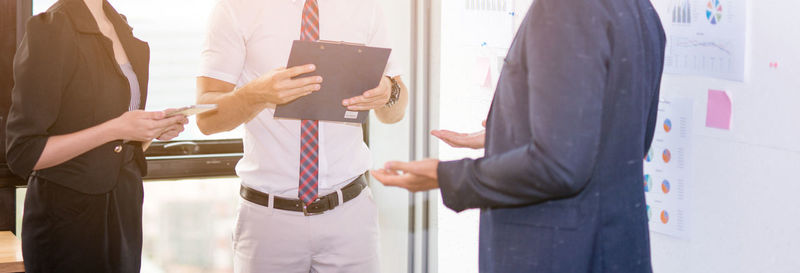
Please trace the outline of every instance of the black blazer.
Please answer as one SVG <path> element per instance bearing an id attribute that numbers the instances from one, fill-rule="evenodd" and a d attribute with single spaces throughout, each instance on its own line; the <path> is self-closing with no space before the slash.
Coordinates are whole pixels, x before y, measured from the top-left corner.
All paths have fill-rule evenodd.
<path id="1" fill-rule="evenodd" d="M 529 10 L 507 55 L 487 121 L 485 157 L 440 163 L 437 171 L 444 205 L 459 212 L 467 208 L 481 208 L 480 239 L 480 272 L 544 272 L 573 273 L 606 272 L 651 273 L 648 221 L 643 186 L 643 158 L 650 147 L 655 126 L 666 39 L 660 20 L 649 0 L 614 0 L 590 1 L 537 0 Z"/>
<path id="2" fill-rule="evenodd" d="M 28 21 L 26 34 L 15 56 L 14 67 L 15 86 L 12 92 L 12 103 L 7 124 L 7 158 L 10 169 L 17 175 L 26 178 L 32 175 L 84 193 L 106 193 L 115 187 L 119 171 L 123 163 L 122 153 L 115 148 L 123 144 L 121 140 L 106 143 L 55 167 L 32 172 L 50 136 L 68 134 L 98 125 L 119 116 L 127 111 L 130 103 L 130 86 L 115 59 L 111 40 L 103 35 L 88 8 L 82 0 L 60 0 L 46 12 L 35 16 Z M 132 30 L 125 20 L 108 2 L 104 0 L 104 11 L 113 24 L 136 74 L 141 88 L 141 109 L 146 101 L 149 61 L 149 45 L 133 37 Z M 146 164 L 141 146 L 138 142 L 134 146 L 124 145 L 125 149 L 135 149 L 135 160 L 145 176 Z"/>

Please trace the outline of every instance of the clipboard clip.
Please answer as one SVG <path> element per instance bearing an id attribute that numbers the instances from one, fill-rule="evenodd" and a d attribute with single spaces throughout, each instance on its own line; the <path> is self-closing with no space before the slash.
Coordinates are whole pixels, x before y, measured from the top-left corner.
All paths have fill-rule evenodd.
<path id="1" fill-rule="evenodd" d="M 325 50 L 325 48 L 324 44 L 341 45 L 347 45 L 352 46 L 363 47 L 367 46 L 365 44 L 357 43 L 353 43 L 341 41 L 340 41 L 319 40 L 318 39 L 317 43 L 321 43 L 320 48 L 321 50 Z M 363 49 L 359 48 L 357 49 L 358 53 L 362 53 L 362 50 Z"/>
<path id="2" fill-rule="evenodd" d="M 320 43 L 337 44 L 345 45 L 360 46 L 366 46 L 365 44 L 359 43 L 355 43 L 340 41 L 321 40 L 316 41 Z"/>

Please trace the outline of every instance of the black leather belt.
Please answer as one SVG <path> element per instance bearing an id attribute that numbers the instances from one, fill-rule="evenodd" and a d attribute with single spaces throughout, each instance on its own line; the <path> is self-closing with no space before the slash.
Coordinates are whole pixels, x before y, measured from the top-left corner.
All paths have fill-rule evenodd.
<path id="1" fill-rule="evenodd" d="M 273 207 L 277 209 L 300 212 L 303 212 L 305 216 L 317 215 L 333 209 L 339 205 L 338 193 L 334 192 L 319 198 L 311 204 L 307 206 L 299 199 L 288 199 L 274 196 Z M 347 202 L 358 196 L 368 185 L 363 175 L 342 188 L 341 189 L 343 202 Z M 242 185 L 240 190 L 240 194 L 242 198 L 253 203 L 268 207 L 269 205 L 269 194 L 258 191 Z"/>

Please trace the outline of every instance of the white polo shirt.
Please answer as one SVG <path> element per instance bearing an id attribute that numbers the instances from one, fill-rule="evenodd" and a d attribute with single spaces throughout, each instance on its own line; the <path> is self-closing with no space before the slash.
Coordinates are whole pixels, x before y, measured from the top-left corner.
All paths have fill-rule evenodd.
<path id="1" fill-rule="evenodd" d="M 301 18 L 304 0 L 221 0 L 213 10 L 203 51 L 200 75 L 236 84 L 239 88 L 273 69 L 286 66 L 292 43 L 300 38 Z M 244 185 L 260 191 L 287 198 L 297 198 L 299 179 L 300 149 L 300 120 L 273 119 L 275 106 L 271 105 L 245 124 L 244 157 L 235 168 Z M 320 121 L 319 133 L 319 196 L 332 192 L 361 175 L 371 167 L 370 151 L 364 142 L 361 124 Z M 380 8 L 376 0 L 319 0 L 320 26 L 320 40 L 327 40 L 360 43 L 372 46 L 390 48 L 389 38 Z M 386 74 L 392 76 L 398 75 L 391 56 Z"/>

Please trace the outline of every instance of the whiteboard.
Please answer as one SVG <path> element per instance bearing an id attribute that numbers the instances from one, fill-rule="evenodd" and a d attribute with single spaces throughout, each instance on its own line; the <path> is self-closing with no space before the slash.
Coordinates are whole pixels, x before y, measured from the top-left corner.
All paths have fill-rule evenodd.
<path id="1" fill-rule="evenodd" d="M 692 144 L 692 172 L 688 189 L 688 233 L 685 239 L 651 232 L 651 245 L 654 271 L 658 273 L 673 272 L 685 273 L 698 272 L 799 272 L 800 260 L 796 257 L 800 247 L 800 202 L 797 196 L 800 186 L 796 173 L 800 166 L 800 111 L 796 105 L 800 100 L 800 26 L 795 11 L 800 10 L 800 1 L 754 0 L 730 0 L 747 7 L 744 82 L 732 81 L 700 76 L 665 74 L 662 83 L 662 99 L 693 99 Z M 705 122 L 708 89 L 725 90 L 732 99 L 732 118 L 730 131 L 707 128 Z M 669 19 L 664 12 L 660 11 L 662 19 Z"/>

